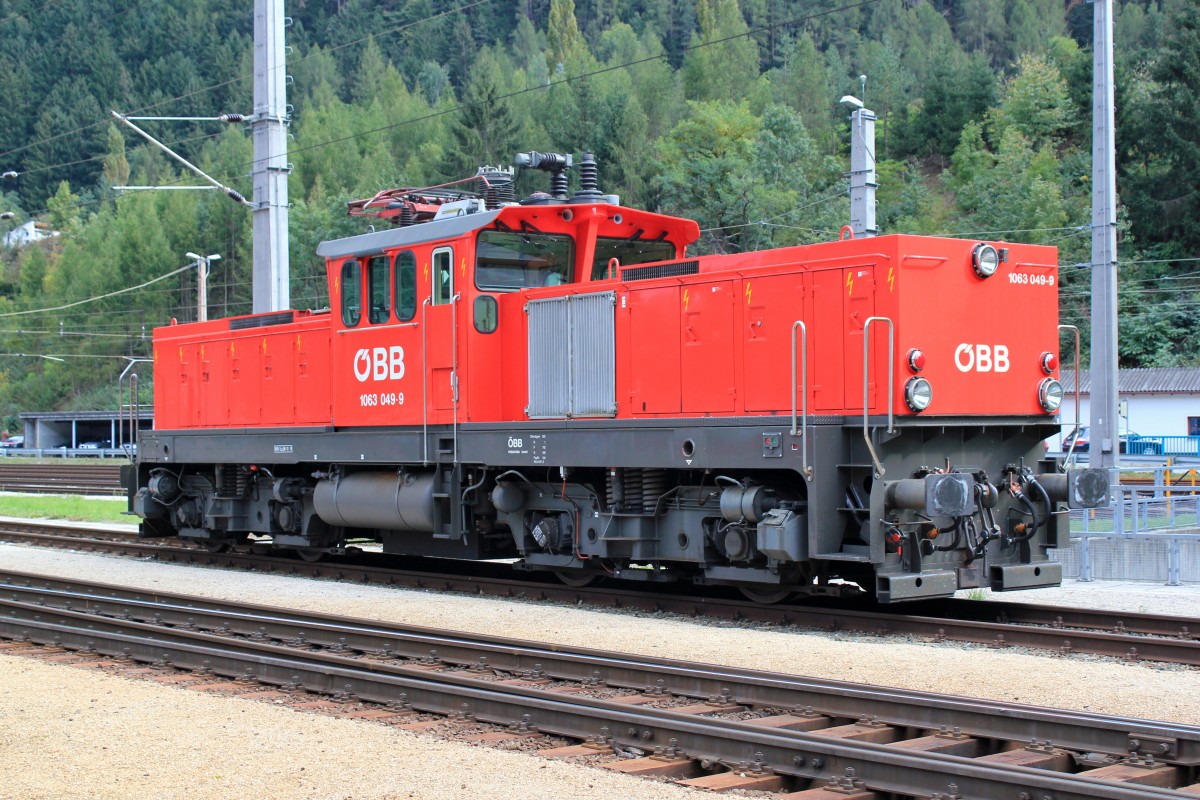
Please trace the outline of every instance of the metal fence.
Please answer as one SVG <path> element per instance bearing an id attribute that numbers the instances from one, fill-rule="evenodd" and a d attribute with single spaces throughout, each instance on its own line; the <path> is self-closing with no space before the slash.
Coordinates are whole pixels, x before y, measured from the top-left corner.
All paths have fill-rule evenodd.
<path id="1" fill-rule="evenodd" d="M 1057 551 L 1056 557 L 1063 565 L 1065 575 L 1084 581 L 1099 579 L 1141 581 L 1160 581 L 1173 586 L 1188 582 L 1200 582 L 1200 474 L 1193 468 L 1164 466 L 1151 468 L 1122 468 L 1113 471 L 1114 501 L 1110 508 L 1071 511 L 1071 536 L 1079 541 L 1071 548 Z M 1161 439 L 1196 439 L 1200 437 L 1157 437 Z"/>

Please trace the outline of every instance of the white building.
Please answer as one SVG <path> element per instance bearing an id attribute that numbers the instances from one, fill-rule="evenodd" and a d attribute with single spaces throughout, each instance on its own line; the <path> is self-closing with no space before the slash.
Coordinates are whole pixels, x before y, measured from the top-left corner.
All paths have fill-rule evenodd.
<path id="1" fill-rule="evenodd" d="M 1156 437 L 1200 436 L 1200 368 L 1141 368 L 1118 370 L 1118 393 L 1120 405 L 1120 432 Z M 1075 427 L 1075 371 L 1064 367 L 1060 377 L 1064 388 L 1064 399 L 1060 414 L 1063 434 L 1050 440 L 1051 449 L 1058 449 L 1062 437 Z M 1090 376 L 1088 371 L 1080 371 L 1080 426 L 1090 425 Z"/>
<path id="2" fill-rule="evenodd" d="M 3 243 L 5 248 L 19 248 L 49 238 L 58 236 L 60 232 L 51 230 L 45 223 L 40 223 L 32 220 L 15 228 L 4 235 Z"/>

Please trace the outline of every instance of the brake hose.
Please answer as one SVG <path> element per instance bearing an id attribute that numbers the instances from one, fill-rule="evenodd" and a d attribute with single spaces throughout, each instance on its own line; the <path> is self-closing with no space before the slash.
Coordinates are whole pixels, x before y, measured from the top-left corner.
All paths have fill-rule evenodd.
<path id="1" fill-rule="evenodd" d="M 1032 520 L 1027 531 L 1011 540 L 1013 543 L 1021 543 L 1029 541 L 1036 533 L 1039 526 L 1038 516 L 1034 504 L 1024 493 L 1018 491 L 1013 494 L 1015 498 L 1025 505 L 1031 516 Z"/>

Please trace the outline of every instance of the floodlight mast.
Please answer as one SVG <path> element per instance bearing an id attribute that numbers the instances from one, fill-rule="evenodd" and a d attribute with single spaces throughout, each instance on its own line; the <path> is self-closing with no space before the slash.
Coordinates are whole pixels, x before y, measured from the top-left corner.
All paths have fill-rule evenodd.
<path id="1" fill-rule="evenodd" d="M 875 115 L 873 111 L 865 108 L 862 100 L 851 95 L 845 95 L 838 102 L 853 109 L 850 118 L 851 140 L 850 199 L 851 203 L 850 226 L 855 237 L 871 237 L 879 233 L 876 223 L 876 192 Z"/>

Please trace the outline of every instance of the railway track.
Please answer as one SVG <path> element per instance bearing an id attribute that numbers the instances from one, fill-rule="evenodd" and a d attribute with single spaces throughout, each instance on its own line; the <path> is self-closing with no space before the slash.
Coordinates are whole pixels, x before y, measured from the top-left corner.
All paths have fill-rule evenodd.
<path id="1" fill-rule="evenodd" d="M 484 595 L 679 614 L 687 617 L 732 620 L 831 631 L 850 631 L 883 636 L 905 635 L 937 641 L 967 642 L 995 648 L 1020 647 L 1052 651 L 1062 654 L 1089 654 L 1200 667 L 1200 631 L 1194 618 L 971 600 L 881 607 L 840 607 L 814 603 L 766 606 L 727 596 L 686 596 L 649 588 L 630 589 L 627 585 L 570 587 L 513 571 L 508 565 L 473 562 L 454 563 L 466 573 L 448 573 L 446 560 L 398 559 L 366 553 L 350 554 L 337 561 L 314 563 L 255 551 L 211 553 L 191 546 L 150 542 L 115 529 L 71 527 L 33 521 L 0 524 L 0 540 L 198 565 Z"/>
<path id="2" fill-rule="evenodd" d="M 49 645 L 93 664 L 128 661 L 190 672 L 196 681 L 242 691 L 255 684 L 323 695 L 330 706 L 417 727 L 437 718 L 497 726 L 490 740 L 529 737 L 548 757 L 589 757 L 619 771 L 673 779 L 695 787 L 768 790 L 799 800 L 890 797 L 959 798 L 1149 799 L 1194 796 L 1200 789 L 1200 727 L 1042 708 L 589 650 L 565 650 L 525 641 L 447 633 L 425 629 L 27 575 L 0 573 L 0 636 L 8 653 Z"/>
<path id="3" fill-rule="evenodd" d="M 15 463 L 0 463 L 0 491 L 42 494 L 51 493 L 93 495 L 119 495 L 123 493 L 120 483 L 120 464 L 58 464 L 36 463 L 22 458 Z"/>

